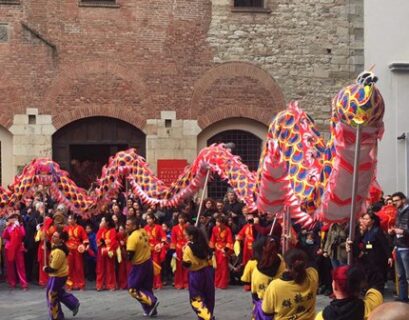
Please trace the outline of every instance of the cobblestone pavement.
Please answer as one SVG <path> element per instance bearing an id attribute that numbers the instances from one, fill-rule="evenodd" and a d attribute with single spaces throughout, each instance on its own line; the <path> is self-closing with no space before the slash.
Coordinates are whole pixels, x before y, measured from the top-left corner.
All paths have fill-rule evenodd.
<path id="1" fill-rule="evenodd" d="M 107 291 L 97 292 L 92 289 L 82 291 L 72 291 L 79 298 L 81 305 L 78 315 L 74 318 L 69 310 L 63 307 L 66 319 L 75 319 L 79 320 L 90 319 L 144 319 L 140 305 L 128 295 L 127 291 L 117 291 L 113 292 Z M 44 320 L 48 319 L 45 299 L 45 290 L 33 285 L 25 292 L 19 289 L 9 290 L 4 282 L 0 286 L 0 320 Z M 215 316 L 220 320 L 250 319 L 251 303 L 250 293 L 243 291 L 242 287 L 232 286 L 225 290 L 216 290 L 216 303 Z M 170 287 L 155 292 L 160 301 L 158 310 L 159 314 L 155 319 L 179 319 L 188 320 L 196 319 L 188 301 L 188 294 L 187 290 L 176 290 Z M 318 296 L 317 303 L 317 310 L 319 310 L 329 302 L 328 298 L 323 296 Z"/>

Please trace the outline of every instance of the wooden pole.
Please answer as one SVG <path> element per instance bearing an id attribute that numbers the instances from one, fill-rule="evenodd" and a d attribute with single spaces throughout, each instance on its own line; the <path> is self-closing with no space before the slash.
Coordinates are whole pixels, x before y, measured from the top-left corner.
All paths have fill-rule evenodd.
<path id="1" fill-rule="evenodd" d="M 273 232 L 276 222 L 277 218 L 277 213 L 273 221 L 272 226 L 269 233 L 269 236 L 272 236 Z"/>
<path id="2" fill-rule="evenodd" d="M 44 259 L 43 257 L 44 262 L 44 266 L 47 267 L 47 242 L 46 231 L 44 228 L 44 244 L 43 242 L 44 248 L 43 247 L 44 253 Z"/>
<path id="3" fill-rule="evenodd" d="M 204 198 L 206 193 L 208 181 L 210 173 L 210 169 L 208 169 L 207 172 L 206 176 L 205 181 L 202 192 L 201 199 L 197 216 L 196 220 L 195 227 L 197 227 L 199 222 L 200 217 L 203 205 Z"/>
<path id="4" fill-rule="evenodd" d="M 356 128 L 355 154 L 354 157 L 353 181 L 352 186 L 352 196 L 350 216 L 349 231 L 349 239 L 352 243 L 350 251 L 348 253 L 347 262 L 350 266 L 353 262 L 353 250 L 352 246 L 355 239 L 356 219 L 356 214 L 355 216 L 357 201 L 357 191 L 359 179 L 359 174 L 358 170 L 360 154 L 361 134 L 361 126 L 358 124 Z"/>
<path id="5" fill-rule="evenodd" d="M 283 219 L 283 233 L 284 237 L 283 242 L 283 246 L 282 251 L 283 255 L 288 251 L 289 243 L 290 225 L 290 214 L 289 207 L 286 207 Z"/>

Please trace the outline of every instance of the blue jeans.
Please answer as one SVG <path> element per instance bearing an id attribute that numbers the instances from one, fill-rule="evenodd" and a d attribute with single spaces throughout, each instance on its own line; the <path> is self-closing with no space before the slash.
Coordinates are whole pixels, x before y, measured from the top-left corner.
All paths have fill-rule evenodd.
<path id="1" fill-rule="evenodd" d="M 341 261 L 337 259 L 333 258 L 331 258 L 331 264 L 333 269 L 337 268 L 344 265 L 346 264 Z"/>
<path id="2" fill-rule="evenodd" d="M 398 248 L 397 251 L 397 268 L 399 284 L 399 299 L 403 301 L 408 301 L 408 292 L 409 270 L 409 249 L 403 249 Z"/>

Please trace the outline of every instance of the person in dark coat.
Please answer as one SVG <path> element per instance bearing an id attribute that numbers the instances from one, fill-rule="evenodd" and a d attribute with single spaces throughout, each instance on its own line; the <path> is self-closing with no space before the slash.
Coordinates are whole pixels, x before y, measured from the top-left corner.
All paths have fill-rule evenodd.
<path id="1" fill-rule="evenodd" d="M 241 203 L 237 201 L 237 197 L 233 191 L 229 191 L 227 194 L 227 200 L 224 204 L 224 209 L 227 213 L 228 216 L 233 218 L 235 224 L 240 228 L 245 224 L 245 219 L 243 215 L 242 210 L 244 205 Z"/>
<path id="2" fill-rule="evenodd" d="M 33 207 L 32 203 L 32 199 L 28 199 L 25 207 L 21 211 L 22 216 L 25 230 L 24 245 L 26 251 L 25 254 L 25 265 L 27 281 L 30 282 L 38 278 L 37 270 L 38 268 L 36 264 L 37 258 L 38 243 L 35 240 L 36 231 L 37 225 L 41 224 L 42 218 L 37 211 Z"/>
<path id="3" fill-rule="evenodd" d="M 408 293 L 409 271 L 409 205 L 407 202 L 406 196 L 401 192 L 396 192 L 392 196 L 393 205 L 397 208 L 398 212 L 395 227 L 389 229 L 388 232 L 391 236 L 394 236 L 394 241 L 396 249 L 396 259 L 399 283 L 399 300 L 403 302 L 409 302 Z"/>
<path id="4" fill-rule="evenodd" d="M 382 293 L 383 292 L 385 283 L 387 279 L 385 278 L 388 265 L 388 260 L 391 255 L 391 251 L 386 236 L 380 226 L 380 222 L 378 217 L 373 211 L 369 211 L 360 218 L 362 234 L 358 243 L 359 250 L 358 255 L 358 260 L 363 266 L 366 271 L 367 276 L 368 286 L 376 289 Z"/>

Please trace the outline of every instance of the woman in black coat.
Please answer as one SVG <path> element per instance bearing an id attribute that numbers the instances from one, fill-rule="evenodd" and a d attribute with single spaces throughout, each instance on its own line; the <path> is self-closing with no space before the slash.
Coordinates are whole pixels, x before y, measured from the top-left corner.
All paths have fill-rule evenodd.
<path id="1" fill-rule="evenodd" d="M 379 219 L 373 212 L 369 211 L 361 217 L 360 221 L 362 233 L 359 240 L 357 254 L 359 263 L 361 263 L 365 270 L 367 275 L 368 286 L 372 288 L 376 288 L 378 291 L 383 292 L 386 280 L 386 273 L 388 265 L 388 259 L 391 255 L 391 253 L 387 238 L 380 226 Z"/>

